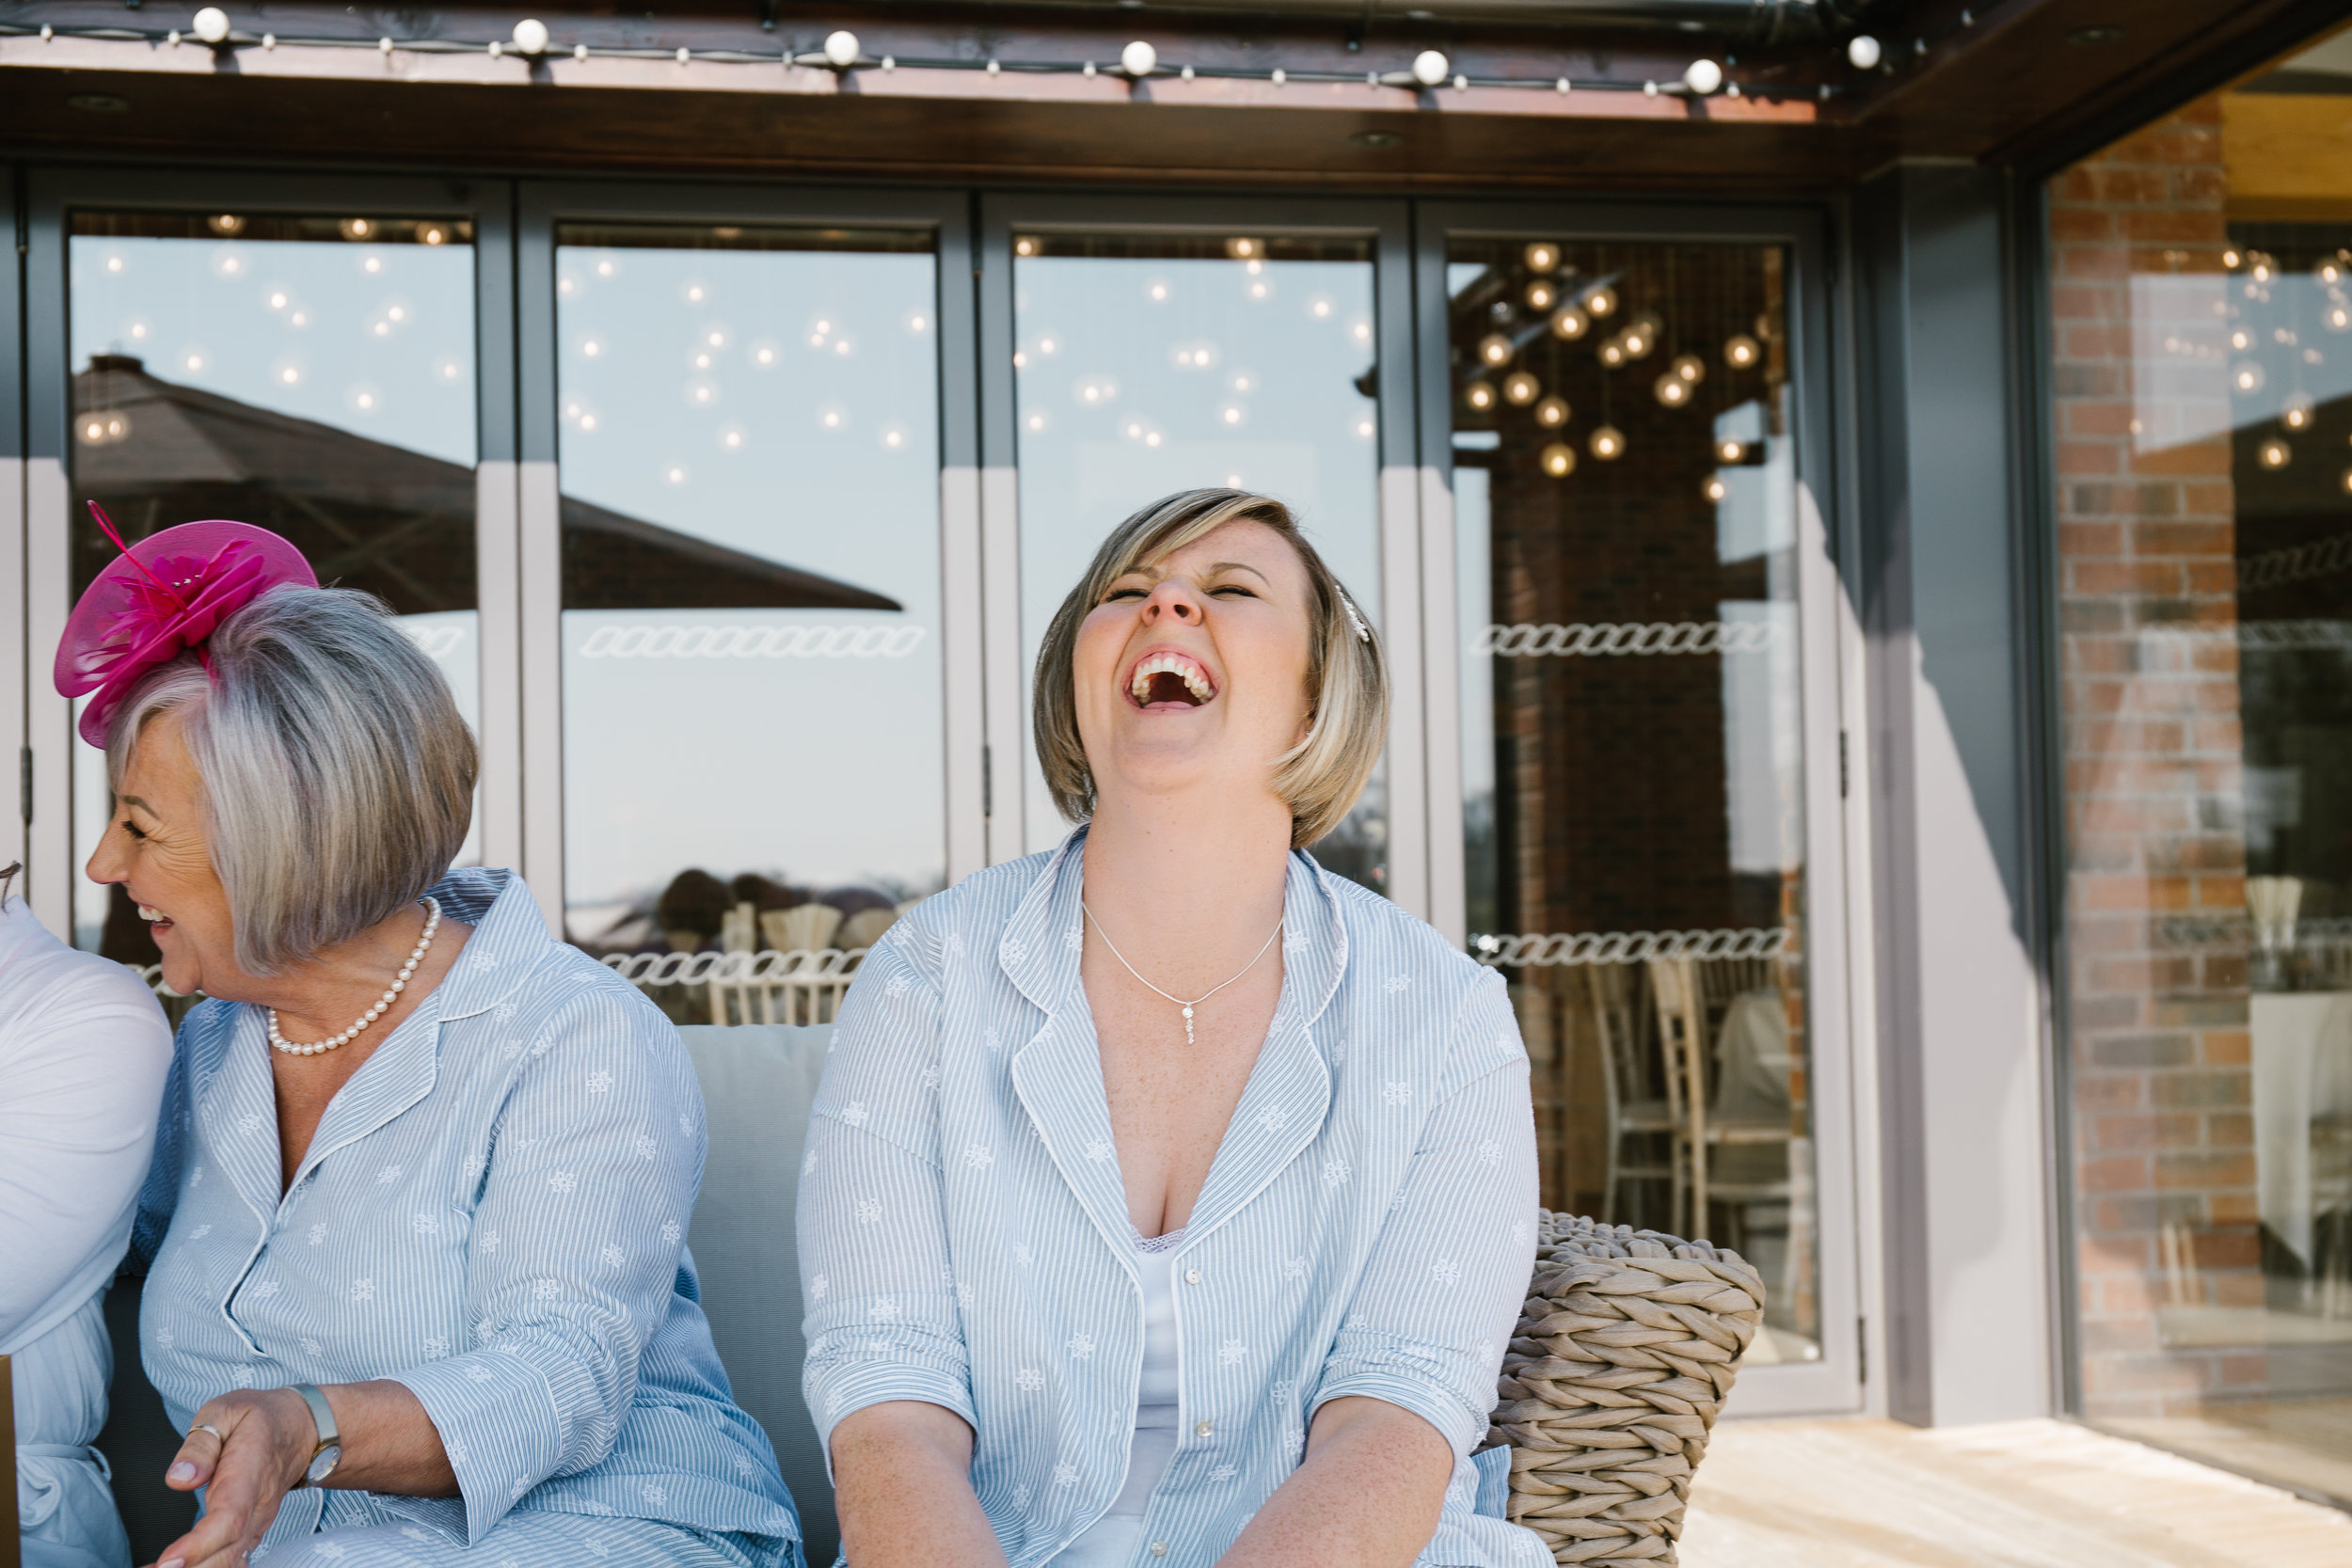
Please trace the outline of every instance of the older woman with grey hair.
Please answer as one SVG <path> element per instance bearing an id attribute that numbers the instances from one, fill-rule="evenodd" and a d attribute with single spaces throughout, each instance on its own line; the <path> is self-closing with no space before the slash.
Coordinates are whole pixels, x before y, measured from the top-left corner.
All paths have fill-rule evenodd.
<path id="1" fill-rule="evenodd" d="M 121 612 L 92 614 L 59 658 L 60 686 L 98 687 L 115 814 L 87 866 L 93 879 L 122 885 L 154 930 L 168 985 L 208 996 L 182 1026 L 132 1250 L 150 1268 L 140 1321 L 146 1370 L 187 1435 L 166 1481 L 205 1494 L 203 1516 L 162 1554 L 161 1568 L 230 1568 L 246 1558 L 347 1568 L 576 1564 L 591 1559 L 707 1568 L 799 1563 L 798 1521 L 763 1433 L 731 1402 L 682 1241 L 704 1160 L 703 1103 L 676 1032 L 632 987 L 550 935 L 530 893 L 511 872 L 449 869 L 469 830 L 477 751 L 439 673 L 373 598 L 312 586 L 275 535 L 174 546 L 182 529 L 131 546 L 114 569 Z"/>

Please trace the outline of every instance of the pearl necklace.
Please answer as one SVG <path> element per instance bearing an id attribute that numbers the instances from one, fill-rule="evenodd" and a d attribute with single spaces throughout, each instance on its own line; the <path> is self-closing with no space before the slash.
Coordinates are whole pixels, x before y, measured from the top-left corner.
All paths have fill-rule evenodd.
<path id="1" fill-rule="evenodd" d="M 273 1049 L 291 1055 L 310 1055 L 327 1052 L 347 1042 L 366 1029 L 395 1002 L 432 944 L 442 911 L 436 899 L 426 895 L 421 901 L 428 914 L 421 938 L 392 984 L 346 1031 L 315 1043 L 298 1044 L 288 1041 L 280 1031 L 277 1008 L 267 1008 L 267 1036 Z"/>
<path id="2" fill-rule="evenodd" d="M 1196 1043 L 1194 1019 L 1196 1006 L 1208 1000 L 1253 970 L 1281 932 L 1284 924 L 1279 921 L 1257 954 L 1239 971 L 1228 979 L 1189 1002 L 1167 992 L 1147 979 L 1128 962 L 1110 941 L 1106 931 L 1082 900 L 1081 907 L 1086 918 L 1093 924 L 1105 947 L 1137 981 L 1164 998 L 1181 1007 L 1189 1046 Z"/>

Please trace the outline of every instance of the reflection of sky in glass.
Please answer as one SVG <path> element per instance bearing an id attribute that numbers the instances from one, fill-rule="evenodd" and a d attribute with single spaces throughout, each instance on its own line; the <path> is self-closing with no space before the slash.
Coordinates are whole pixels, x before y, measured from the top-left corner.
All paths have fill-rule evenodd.
<path id="1" fill-rule="evenodd" d="M 1032 669 L 1044 628 L 1106 534 L 1135 510 L 1175 490 L 1231 483 L 1284 500 L 1369 618 L 1379 605 L 1375 404 L 1354 385 L 1373 364 L 1373 267 L 1369 261 L 1041 256 L 1016 261 L 1024 670 Z M 1047 798 L 1031 757 L 1024 766 L 1028 848 L 1053 845 L 1069 830 Z"/>
<path id="2" fill-rule="evenodd" d="M 566 897 L 584 941 L 689 866 L 726 878 L 749 870 L 819 888 L 868 882 L 898 895 L 931 890 L 945 878 L 945 823 L 940 697 L 936 294 L 931 255 L 843 251 L 564 247 L 557 256 L 563 484 L 567 496 L 897 599 L 904 612 L 821 610 L 565 611 Z M 817 642 L 794 627 L 896 628 L 898 636 Z"/>
<path id="3" fill-rule="evenodd" d="M 472 247 L 76 234 L 70 243 L 70 357 L 74 372 L 87 371 L 93 354 L 137 356 L 155 377 L 470 467 L 477 458 Z M 437 661 L 469 724 L 479 725 L 479 678 L 474 610 L 402 617 L 403 625 Z M 72 760 L 76 853 L 85 862 L 110 819 L 103 757 L 77 744 Z M 93 948 L 106 913 L 107 893 L 76 876 L 76 942 Z M 479 860 L 478 820 L 457 863 Z"/>
<path id="4" fill-rule="evenodd" d="M 470 467 L 477 461 L 472 252 L 469 246 L 75 236 L 71 247 L 72 360 L 78 372 L 99 352 L 135 356 L 157 377 L 296 417 L 312 420 Z"/>

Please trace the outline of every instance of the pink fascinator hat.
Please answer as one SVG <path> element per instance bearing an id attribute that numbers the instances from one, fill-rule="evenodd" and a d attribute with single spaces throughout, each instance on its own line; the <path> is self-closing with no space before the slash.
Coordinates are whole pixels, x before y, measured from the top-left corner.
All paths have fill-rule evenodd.
<path id="1" fill-rule="evenodd" d="M 89 511 L 120 553 L 84 592 L 69 620 L 56 657 L 54 676 L 57 691 L 71 699 L 96 692 L 78 723 L 82 739 L 103 749 L 113 713 L 142 677 L 188 650 L 212 669 L 203 645 L 225 619 L 271 589 L 283 584 L 317 587 L 315 574 L 296 547 L 272 531 L 232 520 L 194 521 L 166 530 L 128 546 L 95 501 Z"/>

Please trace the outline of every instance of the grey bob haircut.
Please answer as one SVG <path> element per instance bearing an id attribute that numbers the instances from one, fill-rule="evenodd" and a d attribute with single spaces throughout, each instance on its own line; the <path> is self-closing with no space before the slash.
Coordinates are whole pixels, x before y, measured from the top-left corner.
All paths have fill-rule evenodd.
<path id="1" fill-rule="evenodd" d="M 145 726 L 163 712 L 179 712 L 186 747 L 202 784 L 212 859 L 231 907 L 236 961 L 248 974 L 272 975 L 364 932 L 416 900 L 444 876 L 469 832 L 478 764 L 476 745 L 438 669 L 401 629 L 381 601 L 357 591 L 282 586 L 230 615 L 209 640 L 210 674 L 192 652 L 158 669 L 131 693 L 110 722 L 106 749 L 108 779 L 117 790 Z"/>
<path id="2" fill-rule="evenodd" d="M 1091 817 L 1096 789 L 1077 727 L 1073 656 L 1079 626 L 1119 578 L 1238 520 L 1259 523 L 1283 536 L 1304 564 L 1310 586 L 1309 731 L 1301 742 L 1275 761 L 1272 788 L 1293 810 L 1293 847 L 1306 847 L 1335 830 L 1356 803 L 1377 763 L 1385 743 L 1390 700 L 1383 648 L 1339 580 L 1301 532 L 1292 512 L 1279 500 L 1239 489 L 1211 488 L 1179 492 L 1137 511 L 1114 530 L 1048 626 L 1035 670 L 1032 731 L 1045 783 L 1058 811 L 1073 823 Z"/>

